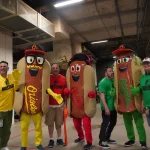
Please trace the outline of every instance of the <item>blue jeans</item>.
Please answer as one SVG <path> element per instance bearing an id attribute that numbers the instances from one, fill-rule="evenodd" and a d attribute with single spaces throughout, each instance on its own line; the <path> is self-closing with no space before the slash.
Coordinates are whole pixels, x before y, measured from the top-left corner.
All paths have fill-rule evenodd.
<path id="1" fill-rule="evenodd" d="M 148 124 L 150 127 L 150 107 L 148 108 L 149 114 L 147 116 L 146 114 Z"/>

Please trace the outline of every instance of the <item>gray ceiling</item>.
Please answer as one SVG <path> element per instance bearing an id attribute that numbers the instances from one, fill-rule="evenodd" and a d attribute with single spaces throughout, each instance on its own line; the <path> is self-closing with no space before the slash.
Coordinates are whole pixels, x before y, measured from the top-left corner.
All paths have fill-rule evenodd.
<path id="1" fill-rule="evenodd" d="M 51 21 L 58 15 L 66 22 L 67 26 L 65 30 L 70 33 L 70 37 L 79 41 L 82 42 L 82 46 L 83 46 L 90 50 L 97 58 L 101 59 L 105 59 L 112 58 L 111 52 L 116 49 L 119 45 L 123 43 L 131 45 L 138 55 L 143 58 L 144 57 L 150 55 L 150 39 L 149 35 L 150 29 L 150 17 L 149 19 L 150 11 L 150 0 L 86 0 L 80 3 L 65 7 L 56 9 L 52 6 L 57 0 L 24 0 L 25 2 L 38 11 L 40 6 L 44 7 L 44 9 L 40 9 L 42 15 Z M 97 44 L 93 45 L 89 42 L 101 40 L 106 40 L 106 38 L 109 42 L 101 44 Z"/>

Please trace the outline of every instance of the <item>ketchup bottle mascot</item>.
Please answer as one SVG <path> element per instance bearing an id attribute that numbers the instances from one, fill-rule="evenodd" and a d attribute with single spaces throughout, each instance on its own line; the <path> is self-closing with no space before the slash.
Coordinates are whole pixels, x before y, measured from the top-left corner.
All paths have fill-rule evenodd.
<path id="1" fill-rule="evenodd" d="M 125 147 L 129 147 L 135 144 L 135 137 L 133 124 L 132 120 L 134 119 L 134 120 L 139 137 L 140 145 L 141 143 L 141 148 L 144 149 L 146 148 L 146 133 L 145 131 L 143 118 L 141 113 L 140 111 L 141 109 L 142 95 L 134 96 L 131 93 L 131 87 L 135 87 L 139 84 L 141 75 L 142 75 L 144 70 L 143 71 L 142 63 L 139 57 L 138 57 L 134 55 L 134 51 L 127 46 L 125 45 L 121 45 L 118 49 L 112 52 L 116 57 L 116 60 L 114 64 L 114 82 L 116 90 L 116 107 L 117 111 L 123 115 L 123 118 L 126 129 L 128 139 L 130 139 L 124 145 Z"/>
<path id="2" fill-rule="evenodd" d="M 57 100 L 59 104 L 62 103 L 62 98 L 61 96 L 56 94 L 51 91 L 50 86 L 49 76 L 50 76 L 51 67 L 49 63 L 45 58 L 45 52 L 41 46 L 38 46 L 34 45 L 26 50 L 25 51 L 25 57 L 24 57 L 19 61 L 17 65 L 17 69 L 22 73 L 20 78 L 19 85 L 19 90 L 20 91 L 16 92 L 14 108 L 16 113 L 21 116 L 21 125 L 22 145 L 21 150 L 26 150 L 28 145 L 28 131 L 31 117 L 33 121 L 35 128 L 35 144 L 38 150 L 44 150 L 41 143 L 42 143 L 42 116 L 47 113 L 49 105 L 49 95 L 52 95 Z"/>
<path id="3" fill-rule="evenodd" d="M 84 147 L 85 150 L 88 150 L 92 148 L 92 142 L 91 123 L 91 118 L 95 115 L 96 111 L 96 102 L 95 83 L 95 73 L 93 69 L 90 64 L 90 60 L 88 56 L 83 53 L 79 53 L 74 55 L 71 59 L 69 63 L 69 67 L 67 71 L 66 77 L 67 79 L 67 87 L 70 92 L 70 93 L 69 97 L 67 101 L 67 105 L 68 113 L 73 119 L 74 126 L 78 134 L 79 139 L 78 137 L 75 141 L 75 143 L 81 142 L 84 140 L 84 136 L 82 128 L 82 123 L 81 123 L 83 120 L 83 125 L 87 142 L 87 143 Z M 63 94 L 67 93 L 67 89 L 65 93 Z"/>

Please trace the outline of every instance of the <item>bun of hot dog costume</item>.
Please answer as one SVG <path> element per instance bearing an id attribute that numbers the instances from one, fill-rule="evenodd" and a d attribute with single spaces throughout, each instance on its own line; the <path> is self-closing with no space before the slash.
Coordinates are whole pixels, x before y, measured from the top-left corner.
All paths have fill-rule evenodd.
<path id="1" fill-rule="evenodd" d="M 142 97 L 140 94 L 135 96 L 134 97 L 131 93 L 131 88 L 134 87 L 138 86 L 140 82 L 140 78 L 144 72 L 142 65 L 142 63 L 140 58 L 134 55 L 134 51 L 126 45 L 121 45 L 118 49 L 112 52 L 112 54 L 116 56 L 116 60 L 114 64 L 114 86 L 116 89 L 116 110 L 123 115 L 123 117 L 126 129 L 129 142 L 126 143 L 125 142 L 125 146 L 130 146 L 133 144 L 129 141 L 135 141 L 135 137 L 133 127 L 132 119 L 134 118 L 134 119 L 137 129 L 139 135 L 140 143 L 146 143 L 146 136 L 144 127 L 142 114 L 139 112 L 141 107 Z"/>
<path id="2" fill-rule="evenodd" d="M 69 63 L 69 67 L 67 70 L 66 78 L 67 80 L 67 87 L 71 92 L 71 94 L 68 99 L 67 104 L 68 111 L 69 115 L 77 118 L 81 118 L 86 115 L 87 116 L 91 118 L 95 115 L 96 111 L 96 99 L 94 98 L 89 98 L 88 94 L 89 94 L 90 91 L 94 91 L 95 93 L 95 73 L 91 65 L 90 64 L 90 60 L 88 56 L 86 54 L 82 53 L 78 53 L 72 57 Z"/>
<path id="3" fill-rule="evenodd" d="M 95 115 L 96 111 L 96 103 L 95 84 L 95 74 L 93 69 L 91 65 L 90 64 L 90 60 L 88 56 L 86 54 L 82 53 L 77 53 L 79 54 L 75 54 L 71 59 L 69 63 L 69 67 L 67 71 L 66 77 L 67 81 L 67 87 L 70 91 L 70 93 L 69 97 L 67 101 L 67 105 L 68 113 L 73 119 L 74 126 L 78 134 L 80 140 L 84 139 L 84 135 L 81 126 L 83 120 L 83 126 L 85 133 L 86 139 L 88 144 L 92 144 L 91 122 L 91 118 Z M 67 89 L 66 92 L 67 93 L 68 93 Z M 85 145 L 85 149 L 87 145 Z"/>
<path id="4" fill-rule="evenodd" d="M 14 109 L 17 114 L 21 115 L 21 123 L 22 143 L 22 150 L 25 150 L 28 145 L 28 128 L 30 123 L 30 119 L 31 117 L 33 121 L 35 126 L 35 134 L 36 132 L 35 140 L 35 144 L 37 148 L 41 150 L 42 134 L 42 129 L 41 125 L 42 119 L 42 115 L 47 113 L 49 106 L 49 94 L 55 97 L 58 101 L 58 103 L 62 103 L 62 97 L 52 92 L 50 88 L 50 78 L 51 66 L 49 62 L 45 59 L 45 53 L 44 49 L 40 46 L 32 45 L 32 46 L 25 50 L 25 57 L 24 57 L 20 60 L 19 61 L 17 65 L 17 69 L 22 73 L 20 78 L 19 85 L 19 89 L 17 93 L 16 91 Z"/>

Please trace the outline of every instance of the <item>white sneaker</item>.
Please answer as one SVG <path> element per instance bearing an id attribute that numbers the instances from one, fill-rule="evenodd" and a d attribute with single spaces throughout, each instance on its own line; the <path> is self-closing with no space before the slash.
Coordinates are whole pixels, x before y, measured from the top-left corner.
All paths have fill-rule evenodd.
<path id="1" fill-rule="evenodd" d="M 8 147 L 4 147 L 2 148 L 0 149 L 2 150 L 9 150 Z"/>

